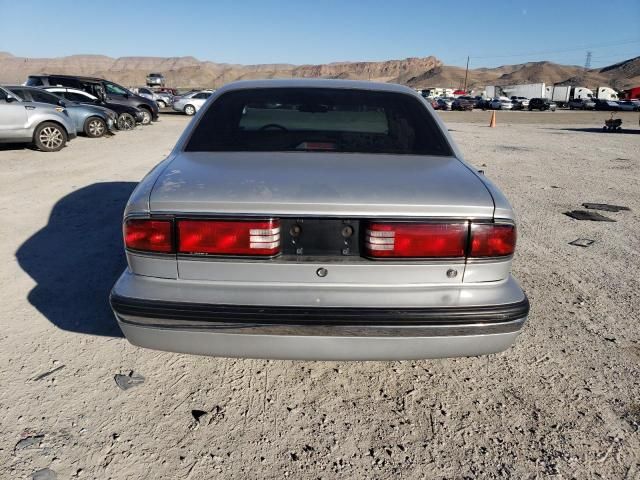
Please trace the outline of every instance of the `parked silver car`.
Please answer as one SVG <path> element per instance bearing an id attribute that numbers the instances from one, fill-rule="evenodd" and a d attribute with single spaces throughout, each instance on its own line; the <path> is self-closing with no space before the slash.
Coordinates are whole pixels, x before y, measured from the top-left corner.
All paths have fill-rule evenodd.
<path id="1" fill-rule="evenodd" d="M 49 152 L 61 150 L 65 146 L 67 141 L 76 137 L 75 126 L 64 107 L 35 102 L 24 101 L 0 86 L 0 143 L 32 143 L 40 150 Z"/>
<path id="2" fill-rule="evenodd" d="M 496 110 L 512 110 L 514 106 L 512 100 L 507 97 L 496 97 L 491 100 L 490 104 L 490 108 Z"/>
<path id="3" fill-rule="evenodd" d="M 441 120 L 421 96 L 408 87 L 379 83 L 316 79 L 235 82 L 220 89 L 186 129 L 171 154 L 140 182 L 125 207 L 123 231 L 128 266 L 111 291 L 111 304 L 123 332 L 133 344 L 156 349 L 207 355 L 262 358 L 363 360 L 425 358 L 487 354 L 509 348 L 522 328 L 530 311 L 527 298 L 510 273 L 517 235 L 512 208 L 498 188 L 464 160 Z"/>
<path id="4" fill-rule="evenodd" d="M 57 95 L 40 88 L 24 86 L 5 86 L 7 90 L 24 100 L 45 103 L 56 106 L 62 106 L 66 108 L 69 116 L 75 125 L 76 133 L 81 133 L 92 138 L 97 138 L 101 137 L 107 133 L 115 131 L 117 116 L 113 111 L 99 106 L 89 105 L 66 101 Z"/>
<path id="5" fill-rule="evenodd" d="M 519 110 L 523 110 L 528 108 L 529 104 L 529 100 L 527 97 L 519 96 L 511 96 L 512 104 L 512 109 Z"/>
<path id="6" fill-rule="evenodd" d="M 182 112 L 190 116 L 194 115 L 213 93 L 214 91 L 204 90 L 202 91 L 195 91 L 179 96 L 173 98 L 172 106 L 173 110 Z"/>
<path id="7" fill-rule="evenodd" d="M 639 111 L 640 109 L 639 105 L 636 103 L 632 101 L 627 100 L 617 101 L 617 103 L 620 111 Z"/>
<path id="8" fill-rule="evenodd" d="M 150 73 L 146 78 L 146 84 L 149 86 L 164 86 L 165 84 L 165 79 L 162 73 Z"/>
<path id="9" fill-rule="evenodd" d="M 578 109 L 583 110 L 594 110 L 596 105 L 594 101 L 590 99 L 582 99 L 578 98 L 576 99 L 571 99 L 568 104 L 570 110 Z"/>
<path id="10" fill-rule="evenodd" d="M 167 92 L 156 92 L 149 88 L 143 87 L 135 89 L 137 94 L 145 98 L 155 101 L 159 108 L 165 108 L 171 105 L 173 96 Z"/>

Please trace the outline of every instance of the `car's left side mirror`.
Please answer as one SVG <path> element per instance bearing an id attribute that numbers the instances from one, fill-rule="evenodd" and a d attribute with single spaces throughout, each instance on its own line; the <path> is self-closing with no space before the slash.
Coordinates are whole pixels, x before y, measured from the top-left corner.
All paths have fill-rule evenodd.
<path id="1" fill-rule="evenodd" d="M 63 100 L 59 100 L 57 103 L 58 105 L 62 107 L 66 107 L 66 102 Z"/>
<path id="2" fill-rule="evenodd" d="M 8 103 L 11 103 L 17 101 L 14 97 L 10 96 L 7 96 L 5 100 L 7 104 Z"/>

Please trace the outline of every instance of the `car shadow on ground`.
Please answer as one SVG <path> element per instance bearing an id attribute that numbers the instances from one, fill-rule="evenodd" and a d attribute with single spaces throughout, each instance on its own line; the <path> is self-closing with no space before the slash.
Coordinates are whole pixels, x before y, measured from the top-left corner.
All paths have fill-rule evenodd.
<path id="1" fill-rule="evenodd" d="M 558 130 L 577 132 L 593 133 L 610 134 L 640 134 L 640 129 L 627 129 L 623 128 L 618 131 L 607 131 L 602 128 L 592 127 L 576 128 L 562 128 Z"/>
<path id="2" fill-rule="evenodd" d="M 168 115 L 183 116 L 187 117 L 187 116 L 184 112 L 178 111 L 171 109 L 160 109 L 160 115 Z"/>
<path id="3" fill-rule="evenodd" d="M 26 150 L 37 150 L 32 144 L 26 143 L 10 143 L 6 144 L 0 144 L 0 151 L 5 151 Z"/>
<path id="4" fill-rule="evenodd" d="M 137 184 L 133 182 L 106 182 L 93 184 L 77 190 L 61 198 L 52 209 L 47 225 L 23 243 L 15 254 L 19 264 L 37 283 L 28 295 L 28 299 L 51 323 L 64 330 L 86 334 L 110 336 L 123 336 L 109 307 L 108 298 L 111 288 L 125 267 L 125 260 L 122 246 L 121 219 L 127 199 Z"/>

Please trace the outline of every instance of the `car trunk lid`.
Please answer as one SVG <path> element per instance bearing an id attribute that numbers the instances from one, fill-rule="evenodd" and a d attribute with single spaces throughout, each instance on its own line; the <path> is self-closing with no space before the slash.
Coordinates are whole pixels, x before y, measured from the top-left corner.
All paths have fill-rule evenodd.
<path id="1" fill-rule="evenodd" d="M 190 152 L 179 154 L 167 167 L 156 183 L 150 196 L 150 210 L 154 212 L 185 214 L 332 217 L 376 217 L 397 218 L 420 217 L 455 218 L 492 218 L 494 205 L 492 197 L 476 174 L 454 157 L 402 155 L 300 152 Z"/>

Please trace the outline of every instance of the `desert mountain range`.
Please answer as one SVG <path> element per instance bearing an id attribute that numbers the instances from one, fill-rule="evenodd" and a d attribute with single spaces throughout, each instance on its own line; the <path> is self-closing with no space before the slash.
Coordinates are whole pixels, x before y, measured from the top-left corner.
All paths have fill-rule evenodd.
<path id="1" fill-rule="evenodd" d="M 99 55 L 77 55 L 55 58 L 26 58 L 0 52 L 0 83 L 23 83 L 29 74 L 50 73 L 83 75 L 103 77 L 127 86 L 144 85 L 146 75 L 151 72 L 161 72 L 165 77 L 168 85 L 176 87 L 216 88 L 230 81 L 263 78 L 304 78 L 317 77 L 368 80 L 406 84 L 415 88 L 436 87 L 448 87 L 461 88 L 464 82 L 465 68 L 447 66 L 434 56 L 374 62 L 343 62 L 315 65 L 268 64 L 252 65 L 238 65 L 200 61 L 193 57 L 125 57 L 115 58 Z M 592 87 L 604 85 L 619 89 L 640 85 L 640 56 L 603 68 L 586 70 L 580 66 L 562 65 L 545 61 L 503 66 L 492 68 L 470 68 L 467 82 L 470 89 L 489 85 L 504 85 L 543 82 L 550 84 L 562 83 Z"/>

